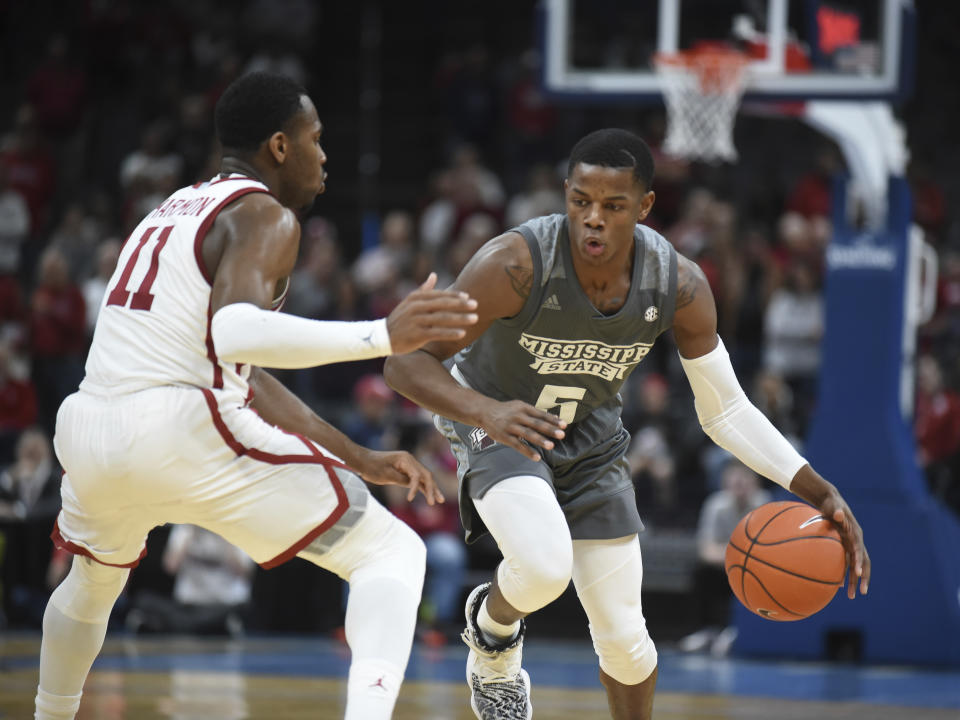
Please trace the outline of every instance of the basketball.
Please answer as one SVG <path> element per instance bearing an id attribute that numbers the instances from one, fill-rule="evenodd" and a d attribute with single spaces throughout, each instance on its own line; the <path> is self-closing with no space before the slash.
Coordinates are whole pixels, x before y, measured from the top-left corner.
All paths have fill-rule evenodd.
<path id="1" fill-rule="evenodd" d="M 779 621 L 799 620 L 814 614 L 828 604 L 843 583 L 846 573 L 846 554 L 836 527 L 815 508 L 802 502 L 787 501 L 764 504 L 746 515 L 735 528 L 728 543 L 725 556 L 725 568 L 731 589 L 743 605 L 753 612 L 767 619 Z"/>

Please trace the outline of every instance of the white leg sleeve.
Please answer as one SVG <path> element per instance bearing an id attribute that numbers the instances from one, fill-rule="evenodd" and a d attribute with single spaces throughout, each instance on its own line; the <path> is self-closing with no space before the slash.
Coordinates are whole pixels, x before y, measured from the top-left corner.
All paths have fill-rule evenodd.
<path id="1" fill-rule="evenodd" d="M 648 678 L 657 665 L 657 650 L 647 631 L 641 605 L 642 560 L 638 536 L 634 536 L 609 540 L 573 540 L 573 580 L 580 600 L 589 620 L 591 635 L 602 671 L 625 686 L 639 684 Z"/>
<path id="2" fill-rule="evenodd" d="M 102 565 L 88 558 L 76 556 L 68 575 L 51 596 L 44 614 L 40 662 L 39 685 L 36 700 L 36 720 L 72 720 L 78 710 L 83 686 L 90 668 L 102 646 L 110 613 L 129 576 L 129 570 Z"/>
<path id="3" fill-rule="evenodd" d="M 346 638 L 352 652 L 345 720 L 389 720 L 399 692 L 411 649 L 425 571 L 426 553 L 424 543 L 410 528 L 391 514 L 373 498 L 368 498 L 366 511 L 354 527 L 328 552 L 319 555 L 304 551 L 301 556 L 336 573 L 350 584 L 345 623 Z"/>
<path id="4" fill-rule="evenodd" d="M 541 478 L 533 476 L 516 476 L 494 485 L 480 500 L 473 500 L 478 513 L 497 543 L 504 557 L 497 570 L 497 583 L 504 597 L 515 609 L 525 613 L 530 613 L 550 603 L 563 593 L 570 581 L 573 561 L 570 532 L 564 515 L 550 485 Z"/>

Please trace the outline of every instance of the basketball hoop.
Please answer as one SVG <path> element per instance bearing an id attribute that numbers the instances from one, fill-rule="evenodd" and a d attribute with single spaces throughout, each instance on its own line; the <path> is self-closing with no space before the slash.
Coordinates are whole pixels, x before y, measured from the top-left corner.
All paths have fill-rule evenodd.
<path id="1" fill-rule="evenodd" d="M 711 46 L 673 53 L 658 53 L 654 59 L 655 68 L 660 77 L 667 110 L 667 134 L 663 148 L 666 153 L 680 158 L 705 160 L 709 162 L 737 160 L 737 156 L 732 137 L 734 119 L 744 91 L 744 70 L 750 59 L 739 51 Z"/>

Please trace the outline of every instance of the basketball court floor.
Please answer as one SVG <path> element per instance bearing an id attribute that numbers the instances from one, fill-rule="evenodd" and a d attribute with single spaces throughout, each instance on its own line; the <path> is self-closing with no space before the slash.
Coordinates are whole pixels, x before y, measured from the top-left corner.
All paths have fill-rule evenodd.
<path id="1" fill-rule="evenodd" d="M 151 639 L 110 635 L 89 679 L 78 720 L 240 720 L 246 718 L 333 720 L 341 718 L 348 654 L 344 645 L 322 638 L 253 638 L 233 641 L 186 638 Z M 666 648 L 661 651 L 659 685 L 655 708 L 656 720 L 816 720 L 865 719 L 956 720 L 960 715 L 960 669 L 942 670 L 725 659 L 679 653 Z M 608 718 L 591 647 L 584 644 L 530 640 L 525 649 L 525 663 L 533 681 L 535 718 L 564 720 L 587 720 Z M 455 644 L 441 650 L 416 646 L 394 716 L 398 720 L 472 720 L 464 678 L 465 648 Z M 0 639 L 0 719 L 32 719 L 39 642 L 37 635 L 13 635 Z"/>

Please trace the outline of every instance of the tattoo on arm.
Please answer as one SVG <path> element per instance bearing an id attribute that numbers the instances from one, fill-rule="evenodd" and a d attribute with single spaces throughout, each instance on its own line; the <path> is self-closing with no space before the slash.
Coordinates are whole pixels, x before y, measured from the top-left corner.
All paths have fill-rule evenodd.
<path id="1" fill-rule="evenodd" d="M 505 268 L 505 272 L 508 274 L 513 290 L 521 297 L 525 299 L 529 297 L 532 288 L 533 278 L 533 272 L 531 268 L 515 265 L 510 265 Z"/>
<path id="2" fill-rule="evenodd" d="M 681 268 L 678 273 L 678 284 L 675 307 L 676 311 L 690 304 L 695 298 L 698 287 L 698 278 L 696 273 L 690 270 Z"/>

